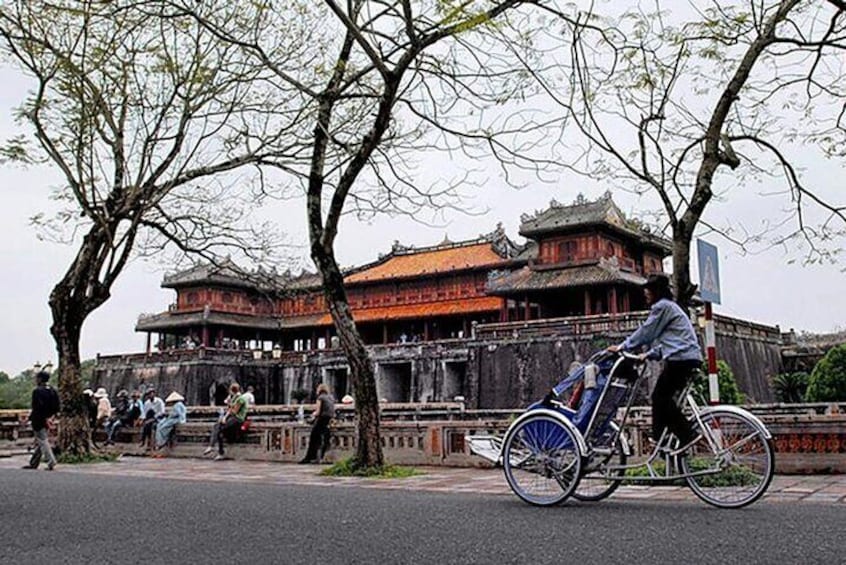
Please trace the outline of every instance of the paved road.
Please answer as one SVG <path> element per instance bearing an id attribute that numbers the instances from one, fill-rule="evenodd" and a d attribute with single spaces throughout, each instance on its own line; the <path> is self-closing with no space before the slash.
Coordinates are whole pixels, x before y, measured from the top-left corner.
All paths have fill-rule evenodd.
<path id="1" fill-rule="evenodd" d="M 725 511 L 711 508 L 696 501 L 615 499 L 596 504 L 573 504 L 547 509 L 530 508 L 512 496 L 450 492 L 417 491 L 410 485 L 405 489 L 363 488 L 346 482 L 341 486 L 215 481 L 200 476 L 187 480 L 116 474 L 85 470 L 83 465 L 51 473 L 0 468 L 0 563 L 312 563 L 628 563 L 844 563 L 843 525 L 846 521 L 844 504 L 805 502 L 763 501 L 743 510 Z"/>

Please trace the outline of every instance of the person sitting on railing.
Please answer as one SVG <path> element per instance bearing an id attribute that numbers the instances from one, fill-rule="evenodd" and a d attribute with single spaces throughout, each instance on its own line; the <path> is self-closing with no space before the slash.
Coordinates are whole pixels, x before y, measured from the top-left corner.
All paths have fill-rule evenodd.
<path id="1" fill-rule="evenodd" d="M 674 302 L 669 280 L 665 275 L 652 274 L 643 287 L 646 300 L 651 307 L 649 315 L 643 324 L 622 343 L 608 348 L 611 352 L 639 350 L 643 345 L 652 347 L 643 357 L 664 360 L 664 369 L 658 378 L 652 393 L 652 432 L 654 441 L 659 441 L 666 427 L 679 440 L 679 446 L 672 454 L 682 453 L 701 439 L 701 435 L 695 434 L 674 397 L 683 390 L 696 374 L 702 363 L 701 349 L 690 318 L 680 306 Z"/>
<path id="2" fill-rule="evenodd" d="M 241 393 L 240 385 L 233 382 L 230 386 L 230 396 L 228 402 L 228 407 L 226 411 L 222 413 L 218 421 L 213 428 L 209 446 L 204 450 L 203 455 L 207 455 L 213 453 L 215 444 L 218 446 L 218 454 L 214 457 L 215 461 L 225 459 L 224 444 L 224 438 L 230 442 L 234 441 L 241 431 L 246 420 L 248 407 L 246 401 Z"/>
<path id="3" fill-rule="evenodd" d="M 171 441 L 176 430 L 176 425 L 183 424 L 187 421 L 187 410 L 184 404 L 184 397 L 178 393 L 174 391 L 165 400 L 165 404 L 170 407 L 167 416 L 162 419 L 157 423 L 155 437 L 155 449 L 161 449 Z"/>
<path id="4" fill-rule="evenodd" d="M 152 447 L 154 428 L 159 420 L 165 416 L 165 405 L 162 399 L 156 395 L 156 389 L 151 387 L 146 390 L 146 398 L 143 409 L 144 419 L 142 423 L 142 434 L 139 446 L 143 447 L 146 445 Z"/>
<path id="5" fill-rule="evenodd" d="M 103 425 L 107 435 L 105 445 L 110 445 L 114 444 L 114 438 L 118 429 L 124 425 L 131 426 L 135 419 L 130 417 L 130 410 L 131 408 L 128 391 L 123 389 L 118 392 L 116 405 L 112 414 L 108 421 Z"/>
<path id="6" fill-rule="evenodd" d="M 111 416 L 112 408 L 106 389 L 100 386 L 94 394 L 94 397 L 97 402 L 97 408 L 96 419 L 91 431 L 92 431 L 92 437 L 97 430 L 102 426 L 104 426 Z"/>

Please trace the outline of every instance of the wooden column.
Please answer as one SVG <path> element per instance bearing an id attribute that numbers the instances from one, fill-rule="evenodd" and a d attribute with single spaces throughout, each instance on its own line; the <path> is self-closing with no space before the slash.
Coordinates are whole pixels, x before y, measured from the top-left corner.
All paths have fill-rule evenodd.
<path id="1" fill-rule="evenodd" d="M 617 291 L 616 287 L 612 286 L 608 292 L 609 308 L 609 313 L 614 314 L 618 313 L 617 302 Z"/>
<path id="2" fill-rule="evenodd" d="M 423 341 L 429 341 L 430 339 L 430 325 L 428 321 L 429 320 L 424 320 L 423 325 L 424 334 L 423 337 Z"/>
<path id="3" fill-rule="evenodd" d="M 149 356 L 151 353 L 151 334 L 150 332 L 146 332 L 146 354 Z"/>
<path id="4" fill-rule="evenodd" d="M 527 321 L 530 319 L 530 313 L 531 315 L 530 306 L 530 301 L 528 295 L 524 295 L 525 304 L 524 305 L 524 314 L 523 319 Z"/>
<path id="5" fill-rule="evenodd" d="M 382 343 L 387 345 L 388 341 L 388 330 L 387 323 L 386 323 L 382 326 L 383 330 Z"/>
<path id="6" fill-rule="evenodd" d="M 507 298 L 502 301 L 500 309 L 500 322 L 508 322 L 508 300 Z"/>
<path id="7" fill-rule="evenodd" d="M 591 298 L 589 289 L 585 289 L 584 294 L 584 315 L 591 315 Z"/>
<path id="8" fill-rule="evenodd" d="M 201 336 L 201 343 L 203 348 L 208 348 L 209 344 L 209 330 L 208 326 L 204 325 L 202 328 Z"/>

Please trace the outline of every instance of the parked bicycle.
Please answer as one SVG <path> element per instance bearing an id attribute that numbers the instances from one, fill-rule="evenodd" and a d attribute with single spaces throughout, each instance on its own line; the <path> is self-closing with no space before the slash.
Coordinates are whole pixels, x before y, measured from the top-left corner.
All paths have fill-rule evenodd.
<path id="1" fill-rule="evenodd" d="M 545 506 L 557 504 L 572 496 L 581 501 L 599 501 L 609 496 L 624 482 L 650 484 L 684 481 L 701 500 L 720 508 L 738 508 L 753 503 L 765 493 L 773 477 L 775 464 L 771 434 L 759 419 L 742 408 L 726 405 L 699 407 L 689 385 L 680 396 L 679 402 L 701 439 L 688 449 L 679 450 L 678 439 L 665 430 L 644 460 L 628 463 L 631 451 L 624 429 L 637 390 L 645 374 L 643 361 L 636 355 L 600 351 L 553 389 L 562 400 L 540 401 L 533 404 L 510 425 L 503 439 L 492 436 L 468 436 L 471 451 L 502 465 L 507 483 L 516 495 L 530 504 Z"/>

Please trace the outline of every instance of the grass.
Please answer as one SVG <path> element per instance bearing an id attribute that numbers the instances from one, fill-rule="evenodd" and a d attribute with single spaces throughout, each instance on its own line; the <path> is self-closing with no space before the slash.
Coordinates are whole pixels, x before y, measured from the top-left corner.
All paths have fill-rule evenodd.
<path id="1" fill-rule="evenodd" d="M 697 482 L 703 487 L 726 487 L 747 486 L 757 484 L 761 478 L 751 470 L 745 467 L 732 466 L 724 469 L 718 473 L 700 476 Z M 689 464 L 692 472 L 708 469 L 712 463 L 712 459 L 696 458 Z M 641 477 L 650 476 L 645 466 L 644 466 L 626 470 L 625 477 Z M 665 468 L 663 461 L 655 461 L 652 466 L 659 475 L 663 475 Z M 661 484 L 683 486 L 687 484 L 684 479 L 678 479 Z M 640 481 L 630 481 L 623 484 L 650 484 Z"/>
<path id="2" fill-rule="evenodd" d="M 60 464 L 68 464 L 72 465 L 77 464 L 101 463 L 108 462 L 113 462 L 118 458 L 118 454 L 103 454 L 93 453 L 77 455 L 75 454 L 63 453 L 57 456 L 57 462 Z"/>
<path id="3" fill-rule="evenodd" d="M 415 468 L 392 465 L 385 465 L 381 467 L 374 467 L 358 468 L 353 465 L 353 458 L 347 458 L 336 463 L 319 473 L 324 476 L 345 477 L 361 477 L 377 479 L 389 479 L 406 478 L 424 474 Z"/>

